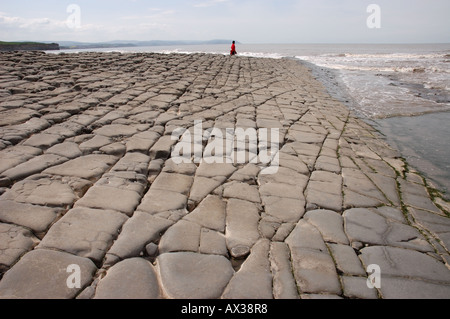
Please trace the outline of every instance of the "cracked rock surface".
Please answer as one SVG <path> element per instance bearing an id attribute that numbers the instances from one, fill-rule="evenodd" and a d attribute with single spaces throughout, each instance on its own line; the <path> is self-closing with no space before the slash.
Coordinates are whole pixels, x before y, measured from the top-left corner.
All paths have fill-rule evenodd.
<path id="1" fill-rule="evenodd" d="M 0 54 L 0 298 L 161 299 L 214 299 L 415 298 L 450 298 L 450 205 L 386 143 L 374 128 L 351 113 L 345 106 L 328 95 L 324 87 L 315 80 L 308 69 L 289 59 L 276 60 L 203 54 L 91 53 L 50 55 L 36 52 L 12 52 Z M 370 289 L 366 282 L 373 279 L 370 265 L 379 265 L 382 284 Z M 237 131 L 244 135 L 248 143 L 238 143 Z"/>

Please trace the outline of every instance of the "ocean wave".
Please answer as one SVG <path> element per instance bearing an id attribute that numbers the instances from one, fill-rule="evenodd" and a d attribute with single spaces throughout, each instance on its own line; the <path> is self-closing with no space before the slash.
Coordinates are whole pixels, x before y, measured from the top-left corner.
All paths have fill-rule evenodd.
<path id="1" fill-rule="evenodd" d="M 435 53 L 429 53 L 425 54 L 421 53 L 372 53 L 368 54 L 354 53 L 346 53 L 344 54 L 335 54 L 332 56 L 338 57 L 342 57 L 356 59 L 365 59 L 388 60 L 397 60 L 402 59 L 407 61 L 412 60 L 419 59 L 417 60 L 428 59 L 447 58 L 450 56 L 449 54 Z"/>
<path id="2" fill-rule="evenodd" d="M 253 57 L 260 58 L 264 58 L 281 59 L 285 57 L 286 56 L 278 53 L 256 52 L 240 52 L 239 51 L 238 56 Z"/>
<path id="3" fill-rule="evenodd" d="M 450 69 L 446 64 L 434 59 L 428 59 L 420 61 L 418 60 L 412 60 L 408 61 L 404 60 L 399 61 L 391 60 L 376 60 L 341 59 L 329 56 L 326 57 L 322 56 L 296 56 L 298 59 L 310 62 L 318 66 L 337 70 L 348 71 L 352 71 L 386 73 L 393 73 L 418 74 L 423 73 L 432 74 L 441 73 L 446 74 L 450 73 Z"/>

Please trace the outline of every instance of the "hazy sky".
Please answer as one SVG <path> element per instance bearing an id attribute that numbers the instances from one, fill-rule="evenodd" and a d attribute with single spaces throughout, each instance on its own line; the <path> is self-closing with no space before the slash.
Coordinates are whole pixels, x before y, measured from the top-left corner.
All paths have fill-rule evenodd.
<path id="1" fill-rule="evenodd" d="M 73 41 L 96 42 L 116 40 L 190 40 L 235 39 L 244 43 L 397 43 L 450 42 L 450 0 L 251 0 L 169 0 L 163 1 L 139 0 L 0 0 L 0 40 L 6 41 L 21 40 L 46 41 Z M 368 28 L 367 21 L 373 12 L 368 13 L 367 9 L 370 4 L 377 4 L 381 10 L 381 28 Z"/>

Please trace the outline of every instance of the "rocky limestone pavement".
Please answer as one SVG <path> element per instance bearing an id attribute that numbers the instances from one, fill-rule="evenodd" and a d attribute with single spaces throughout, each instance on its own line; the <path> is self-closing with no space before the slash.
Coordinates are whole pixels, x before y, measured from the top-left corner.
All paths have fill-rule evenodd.
<path id="1" fill-rule="evenodd" d="M 336 298 L 343 299 L 450 298 L 450 206 L 430 184 L 401 158 L 370 125 L 353 115 L 343 104 L 329 96 L 324 87 L 314 79 L 309 70 L 295 61 L 202 54 L 105 53 L 47 54 L 36 52 L 0 53 L 0 298 L 159 299 L 297 299 Z"/>

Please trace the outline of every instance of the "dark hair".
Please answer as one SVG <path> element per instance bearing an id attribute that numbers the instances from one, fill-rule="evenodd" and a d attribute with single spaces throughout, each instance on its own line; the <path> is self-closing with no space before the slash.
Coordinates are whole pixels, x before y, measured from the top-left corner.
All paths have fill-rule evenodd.
<path id="1" fill-rule="evenodd" d="M 235 44 L 235 41 L 231 42 L 234 44 Z"/>

